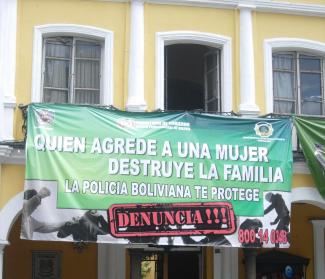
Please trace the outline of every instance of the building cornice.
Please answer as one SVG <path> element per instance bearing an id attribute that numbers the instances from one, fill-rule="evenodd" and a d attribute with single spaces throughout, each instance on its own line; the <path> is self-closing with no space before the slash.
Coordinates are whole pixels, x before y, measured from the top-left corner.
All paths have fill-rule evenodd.
<path id="1" fill-rule="evenodd" d="M 25 149 L 15 148 L 8 145 L 0 145 L 0 164 L 16 164 L 21 165 L 25 164 Z"/>
<path id="2" fill-rule="evenodd" d="M 158 4 L 177 5 L 190 6 L 207 7 L 214 8 L 235 9 L 239 9 L 247 6 L 254 7 L 256 11 L 286 14 L 302 15 L 307 16 L 314 16 L 325 17 L 325 5 L 310 4 L 302 3 L 283 2 L 266 0 L 245 0 L 247 1 L 239 0 L 145 0 L 146 3 Z M 98 1 L 115 2 L 129 2 L 133 0 L 100 0 Z"/>

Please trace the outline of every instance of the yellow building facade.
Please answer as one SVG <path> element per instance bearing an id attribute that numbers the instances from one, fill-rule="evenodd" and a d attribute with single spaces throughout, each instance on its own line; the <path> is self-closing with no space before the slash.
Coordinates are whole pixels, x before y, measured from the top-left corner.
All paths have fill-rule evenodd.
<path id="1" fill-rule="evenodd" d="M 147 265 L 148 269 L 157 273 L 151 277 L 150 271 L 142 278 L 185 278 L 230 279 L 245 278 L 244 250 L 240 248 L 178 248 L 169 250 L 158 247 L 91 244 L 80 247 L 72 244 L 44 242 L 30 242 L 19 239 L 25 165 L 23 119 L 21 105 L 27 105 L 32 102 L 89 102 L 89 92 L 96 92 L 97 99 L 90 103 L 133 111 L 196 109 L 217 112 L 234 112 L 246 117 L 254 117 L 271 113 L 304 113 L 300 98 L 304 84 L 299 59 L 306 59 L 319 65 L 319 69 L 309 69 L 308 74 L 313 73 L 315 78 L 306 80 L 307 85 L 317 83 L 319 105 L 315 106 L 315 112 L 308 110 L 307 114 L 325 115 L 325 0 L 270 1 L 266 0 L 138 0 L 123 1 L 87 0 L 0 0 L 0 245 L 0 279 L 42 278 L 33 276 L 36 255 L 52 251 L 58 254 L 59 278 L 139 278 L 139 271 L 146 260 L 154 262 Z M 325 273 L 324 231 L 325 227 L 325 201 L 319 194 L 305 162 L 301 156 L 295 157 L 292 191 L 293 201 L 291 216 L 291 247 L 284 251 L 310 260 L 306 270 L 307 278 L 322 279 Z M 62 56 L 59 60 L 66 66 L 55 66 L 50 51 L 58 51 L 56 46 L 69 45 L 74 53 L 78 53 L 78 46 L 88 45 L 100 51 L 86 63 L 97 63 L 98 69 L 83 68 L 86 79 L 97 76 L 92 88 L 80 82 L 82 75 L 76 56 Z M 293 68 L 286 68 L 281 58 L 297 62 Z M 279 96 L 277 92 L 285 89 L 293 91 L 292 96 Z M 186 266 L 193 266 L 192 277 L 183 272 Z M 289 80 L 292 85 L 283 89 L 280 80 Z M 189 92 L 190 96 L 181 94 L 177 98 L 177 92 Z M 293 107 L 286 112 L 287 105 L 288 101 Z M 257 254 L 269 251 L 261 248 Z M 52 66 L 45 64 L 51 60 Z"/>

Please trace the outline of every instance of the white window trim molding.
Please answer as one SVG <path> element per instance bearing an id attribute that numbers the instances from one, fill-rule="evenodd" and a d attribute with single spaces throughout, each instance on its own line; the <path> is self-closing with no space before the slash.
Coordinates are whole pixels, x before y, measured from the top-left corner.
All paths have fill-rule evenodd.
<path id="1" fill-rule="evenodd" d="M 265 93 L 266 113 L 273 113 L 273 90 L 272 57 L 272 53 L 275 51 L 284 51 L 288 50 L 305 51 L 310 52 L 324 56 L 325 56 L 325 43 L 309 40 L 297 38 L 275 38 L 271 39 L 266 39 L 264 42 L 264 66 L 265 88 Z"/>
<path id="2" fill-rule="evenodd" d="M 101 105 L 109 105 L 113 104 L 113 58 L 114 60 L 113 51 L 113 32 L 108 30 L 89 26 L 66 24 L 50 24 L 48 25 L 34 26 L 33 54 L 32 69 L 32 83 L 31 102 L 41 102 L 42 98 L 41 86 L 42 74 L 42 58 L 43 38 L 47 36 L 63 35 L 80 36 L 91 38 L 103 41 L 104 43 L 102 70 L 101 77 L 102 77 L 101 84 Z"/>
<path id="3" fill-rule="evenodd" d="M 193 31 L 172 31 L 170 32 L 156 32 L 156 61 L 155 70 L 156 74 L 155 79 L 155 89 L 156 93 L 155 106 L 156 109 L 164 109 L 164 66 L 165 46 L 176 44 L 200 44 L 221 49 L 221 89 L 222 111 L 232 111 L 232 43 L 231 38 L 210 33 L 197 32 Z"/>

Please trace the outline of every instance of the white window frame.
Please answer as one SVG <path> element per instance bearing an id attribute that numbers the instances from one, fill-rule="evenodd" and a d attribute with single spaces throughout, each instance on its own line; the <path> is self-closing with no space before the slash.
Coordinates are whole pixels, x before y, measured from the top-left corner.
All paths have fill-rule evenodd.
<path id="1" fill-rule="evenodd" d="M 320 95 L 322 99 L 321 114 L 315 114 L 315 116 L 320 116 L 324 115 L 324 57 L 314 54 L 316 53 L 305 52 L 294 50 L 292 51 L 279 51 L 273 52 L 273 57 L 277 55 L 288 55 L 292 56 L 292 59 L 294 64 L 294 68 L 288 71 L 293 74 L 294 78 L 294 98 L 290 100 L 294 100 L 294 114 L 302 114 L 302 96 L 301 85 L 302 87 L 301 78 L 301 74 L 306 72 L 306 70 L 301 70 L 300 60 L 300 56 L 305 56 L 309 58 L 313 57 L 318 60 L 320 60 L 320 70 L 313 70 L 308 72 L 310 72 L 319 74 L 321 78 L 321 86 L 320 90 L 321 90 Z M 280 96 L 277 101 L 283 102 Z M 276 98 L 273 95 L 273 105 Z M 279 71 L 277 68 L 276 70 L 278 73 Z M 273 70 L 273 76 L 274 74 L 274 68 Z M 283 72 L 283 69 L 279 70 Z"/>
<path id="2" fill-rule="evenodd" d="M 293 51 L 304 52 L 314 54 L 325 57 L 325 43 L 305 39 L 297 38 L 273 38 L 264 40 L 264 58 L 265 98 L 265 103 L 266 113 L 274 113 L 273 104 L 273 71 L 272 58 L 273 52 L 280 51 Z M 310 172 L 305 162 L 294 162 L 294 173 L 302 173 L 309 174 Z M 297 150 L 297 138 L 294 134 L 296 130 L 293 130 L 292 144 L 293 150 Z"/>
<path id="3" fill-rule="evenodd" d="M 197 44 L 204 45 L 220 49 L 221 59 L 221 98 L 222 108 L 221 106 L 222 111 L 232 111 L 232 57 L 231 55 L 232 51 L 231 38 L 210 33 L 197 32 L 193 31 L 173 31 L 169 32 L 156 32 L 156 66 L 155 64 L 156 79 L 155 92 L 156 90 L 155 108 L 165 110 L 164 97 L 165 92 L 164 87 L 164 68 L 165 46 L 175 44 Z"/>
<path id="4" fill-rule="evenodd" d="M 100 105 L 109 105 L 113 104 L 113 32 L 111 31 L 89 26 L 66 24 L 52 24 L 48 25 L 34 26 L 33 54 L 32 69 L 32 83 L 31 102 L 42 102 L 42 60 L 43 38 L 55 36 L 67 36 L 87 38 L 98 40 L 103 42 L 101 73 L 101 84 L 100 86 L 101 90 Z"/>
<path id="5" fill-rule="evenodd" d="M 295 38 L 275 38 L 273 39 L 268 39 L 264 41 L 264 65 L 265 87 L 265 95 L 266 113 L 273 113 L 273 75 L 272 56 L 273 52 L 280 51 L 293 51 L 304 52 L 321 56 L 325 57 L 325 43 L 310 40 Z"/>

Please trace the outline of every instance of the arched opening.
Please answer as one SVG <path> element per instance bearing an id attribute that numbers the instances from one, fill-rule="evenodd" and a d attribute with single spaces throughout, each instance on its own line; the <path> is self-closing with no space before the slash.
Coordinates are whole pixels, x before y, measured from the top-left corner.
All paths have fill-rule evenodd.
<path id="1" fill-rule="evenodd" d="M 232 58 L 231 38 L 210 33 L 206 33 L 191 31 L 172 31 L 170 32 L 156 32 L 156 109 L 195 109 L 200 106 L 204 108 L 204 104 L 209 99 L 207 93 L 210 92 L 214 98 L 210 99 L 211 103 L 204 110 L 217 111 L 216 107 L 222 111 L 232 111 Z M 182 91 L 188 91 L 192 90 L 198 92 L 203 92 L 203 98 L 197 97 L 199 93 L 191 93 L 186 95 L 188 104 L 188 108 L 184 107 L 184 95 L 180 94 L 180 98 L 172 105 L 166 103 L 166 97 L 170 98 L 169 94 L 165 95 L 166 91 L 172 92 L 176 90 L 173 83 L 170 79 L 177 78 L 178 87 L 179 91 L 182 86 Z M 188 73 L 186 79 L 186 83 L 178 81 L 180 77 L 184 78 L 184 73 Z M 215 66 L 210 68 L 204 73 L 204 59 L 208 67 Z M 219 80 L 215 87 L 211 83 Z M 216 95 L 221 99 L 217 103 Z M 213 88 L 220 90 L 213 93 Z M 204 84 L 204 82 L 210 82 L 209 86 Z M 187 95 L 192 95 L 189 99 Z M 187 67 L 184 71 L 181 69 Z M 206 81 L 203 80 L 206 75 Z M 180 71 L 183 73 L 181 77 Z M 205 88 L 208 92 L 204 92 Z"/>
<path id="2" fill-rule="evenodd" d="M 3 277 L 4 279 L 35 278 L 84 278 L 97 279 L 97 244 L 87 244 L 83 246 L 77 245 L 75 243 L 65 242 L 37 241 L 32 241 L 20 239 L 21 215 L 14 221 L 8 236 L 9 245 L 5 247 Z"/>
<path id="3" fill-rule="evenodd" d="M 108 274 L 112 278 L 122 278 L 125 273 L 125 247 L 121 245 L 99 244 L 92 244 L 86 245 L 86 249 L 82 249 L 83 245 L 80 247 L 79 243 L 44 241 L 29 241 L 20 239 L 21 213 L 23 198 L 23 191 L 9 200 L 5 206 L 0 211 L 0 255 L 4 256 L 0 260 L 0 279 L 18 279 L 27 277 L 32 278 L 33 258 L 33 251 L 41 255 L 50 256 L 56 253 L 60 254 L 60 271 L 63 278 L 97 278 L 95 279 L 107 278 Z M 21 261 L 22 268 L 17 269 Z M 93 275 L 88 276 L 89 272 Z M 35 261 L 38 258 L 34 256 Z M 82 268 L 78 267 L 82 264 Z"/>

